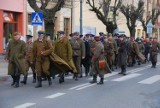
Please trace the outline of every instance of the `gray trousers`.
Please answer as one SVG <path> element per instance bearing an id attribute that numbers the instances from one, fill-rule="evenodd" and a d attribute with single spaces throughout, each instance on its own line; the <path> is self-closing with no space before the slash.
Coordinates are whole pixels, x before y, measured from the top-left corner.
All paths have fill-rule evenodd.
<path id="1" fill-rule="evenodd" d="M 81 56 L 73 56 L 73 61 L 77 70 L 78 75 L 79 74 L 82 74 L 81 69 Z"/>

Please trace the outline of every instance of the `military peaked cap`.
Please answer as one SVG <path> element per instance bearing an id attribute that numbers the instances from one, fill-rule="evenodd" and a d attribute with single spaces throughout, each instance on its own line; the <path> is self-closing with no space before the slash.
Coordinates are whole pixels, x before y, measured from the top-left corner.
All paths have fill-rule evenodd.
<path id="1" fill-rule="evenodd" d="M 27 40 L 28 39 L 34 37 L 31 35 L 26 35 Z"/>

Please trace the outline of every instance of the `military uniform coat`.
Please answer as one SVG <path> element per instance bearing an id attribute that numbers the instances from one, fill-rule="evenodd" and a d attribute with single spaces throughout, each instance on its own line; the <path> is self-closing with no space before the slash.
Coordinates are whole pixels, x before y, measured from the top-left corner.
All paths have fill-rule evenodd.
<path id="1" fill-rule="evenodd" d="M 120 42 L 118 52 L 118 64 L 121 68 L 121 66 L 125 66 L 127 63 L 127 55 L 126 44 L 125 40 L 124 40 Z"/>
<path id="2" fill-rule="evenodd" d="M 41 73 L 45 73 L 47 76 L 50 75 L 49 69 L 50 67 L 50 62 L 49 55 L 53 52 L 53 48 L 50 43 L 46 40 L 45 39 L 41 40 L 41 41 L 37 39 L 33 44 L 32 56 L 30 57 L 32 57 L 32 61 L 35 62 L 35 68 L 37 75 L 38 76 L 42 76 L 43 74 Z M 40 53 L 43 52 L 43 54 Z"/>
<path id="3" fill-rule="evenodd" d="M 110 69 L 113 64 L 113 60 L 112 59 L 115 53 L 114 52 L 114 48 L 113 44 L 109 41 L 107 42 L 105 42 L 103 43 L 104 47 L 104 54 L 110 67 Z"/>
<path id="4" fill-rule="evenodd" d="M 91 55 L 93 55 L 94 49 L 95 51 L 96 41 L 94 40 L 90 40 L 88 41 L 90 46 Z"/>
<path id="5" fill-rule="evenodd" d="M 29 70 L 29 67 L 31 67 L 31 68 L 34 73 L 34 67 L 32 63 L 31 65 L 32 60 L 31 56 L 32 56 L 33 45 L 32 41 L 31 43 L 27 43 L 26 46 L 26 51 L 25 62 L 26 72 L 30 71 Z"/>
<path id="6" fill-rule="evenodd" d="M 127 51 L 128 55 L 128 63 L 130 64 L 134 64 L 137 56 L 139 54 L 139 50 L 138 43 L 134 41 L 129 41 L 128 46 L 128 53 Z"/>
<path id="7" fill-rule="evenodd" d="M 72 72 L 77 73 L 77 71 L 73 62 L 72 55 L 72 48 L 70 43 L 68 39 L 66 38 L 65 38 L 61 40 L 56 40 L 54 43 L 53 48 L 53 52 L 62 59 L 66 62 L 67 62 L 70 67 L 71 67 L 72 71 Z"/>
<path id="8" fill-rule="evenodd" d="M 117 45 L 116 41 L 112 38 L 109 38 L 108 41 L 110 41 L 112 43 L 114 50 L 113 48 L 114 53 L 112 57 L 112 61 L 115 65 L 117 63 L 114 63 L 116 58 L 116 54 L 118 54 Z"/>
<path id="9" fill-rule="evenodd" d="M 85 57 L 85 45 L 82 39 L 78 38 L 79 39 L 72 38 L 70 41 L 72 47 L 73 53 L 73 58 L 74 56 Z"/>
<path id="10" fill-rule="evenodd" d="M 82 75 L 81 67 L 81 63 L 82 57 L 85 57 L 85 45 L 82 39 L 78 38 L 79 39 L 72 38 L 70 41 L 72 47 L 73 53 L 72 57 L 73 55 L 73 61 L 75 65 L 77 72 L 78 73 Z"/>
<path id="11" fill-rule="evenodd" d="M 139 43 L 138 44 L 139 48 L 139 52 L 142 53 L 144 53 L 145 48 L 143 43 L 141 42 Z"/>
<path id="12" fill-rule="evenodd" d="M 150 56 L 151 62 L 155 64 L 157 61 L 158 52 L 160 51 L 160 44 L 157 42 L 151 42 L 150 51 Z"/>
<path id="13" fill-rule="evenodd" d="M 97 73 L 100 77 L 104 77 L 104 73 L 105 75 L 107 73 L 106 68 L 108 67 L 103 68 L 105 69 L 100 69 L 99 66 L 99 60 L 106 60 L 104 56 L 104 48 L 103 44 L 99 41 L 100 42 L 96 42 L 96 48 L 95 46 L 94 54 L 91 61 L 92 63 L 92 68 L 91 73 L 92 71 L 93 75 L 97 75 Z"/>
<path id="14" fill-rule="evenodd" d="M 15 64 L 20 72 L 20 74 L 24 74 L 26 73 L 25 66 L 25 56 L 26 46 L 25 42 L 21 40 L 15 41 L 16 40 L 11 40 L 8 45 L 6 52 L 6 59 L 10 60 L 9 61 L 8 68 L 8 75 L 13 75 L 15 74 L 14 69 L 15 71 Z"/>

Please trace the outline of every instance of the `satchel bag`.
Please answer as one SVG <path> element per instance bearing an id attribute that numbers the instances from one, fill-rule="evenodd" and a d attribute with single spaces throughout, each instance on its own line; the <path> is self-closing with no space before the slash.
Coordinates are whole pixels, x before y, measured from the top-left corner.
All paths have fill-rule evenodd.
<path id="1" fill-rule="evenodd" d="M 104 69 L 105 67 L 105 60 L 99 60 L 98 63 L 99 69 Z"/>

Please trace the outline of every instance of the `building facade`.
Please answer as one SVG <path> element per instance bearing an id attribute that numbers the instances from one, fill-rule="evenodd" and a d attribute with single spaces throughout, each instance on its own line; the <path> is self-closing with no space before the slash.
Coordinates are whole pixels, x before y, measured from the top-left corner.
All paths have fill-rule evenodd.
<path id="1" fill-rule="evenodd" d="M 61 9 L 61 10 L 56 13 L 55 18 L 55 23 L 53 27 L 54 34 L 56 35 L 57 31 L 61 30 L 65 31 L 65 34 L 69 36 L 69 35 L 71 32 L 71 8 L 72 7 L 68 6 Z M 37 37 L 37 33 L 40 29 L 41 30 L 45 31 L 44 22 L 42 26 L 34 26 L 30 23 L 32 22 L 31 19 L 31 13 L 35 11 L 30 7 L 30 6 L 27 2 L 27 34 L 33 35 L 34 37 L 34 41 Z M 54 2 L 50 2 L 47 7 L 47 8 L 51 8 L 54 4 Z M 38 6 L 42 4 L 37 2 Z"/>
<path id="2" fill-rule="evenodd" d="M 83 16 L 82 20 L 83 26 L 83 34 L 91 33 L 95 35 L 98 35 L 100 31 L 101 32 L 107 33 L 106 32 L 106 28 L 104 24 L 98 19 L 95 13 L 90 11 L 89 9 L 90 9 L 89 5 L 85 2 L 87 2 L 87 0 L 83 0 Z M 80 2 L 79 0 L 75 0 L 77 1 L 73 2 L 73 14 L 72 27 L 72 31 L 80 31 Z"/>
<path id="3" fill-rule="evenodd" d="M 25 24 L 26 20 L 26 0 L 0 0 L 0 54 L 4 53 L 8 42 L 13 36 L 13 33 L 16 32 L 20 32 L 22 36 L 25 36 L 26 32 L 26 22 Z"/>
<path id="4" fill-rule="evenodd" d="M 155 27 L 156 29 L 155 34 L 156 38 L 157 36 L 159 41 L 160 41 L 160 15 L 159 15 L 156 21 Z M 160 0 L 157 0 L 156 4 L 155 4 L 157 11 L 159 10 L 160 12 Z"/>

